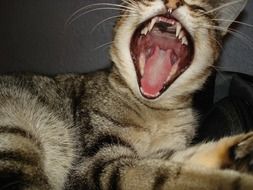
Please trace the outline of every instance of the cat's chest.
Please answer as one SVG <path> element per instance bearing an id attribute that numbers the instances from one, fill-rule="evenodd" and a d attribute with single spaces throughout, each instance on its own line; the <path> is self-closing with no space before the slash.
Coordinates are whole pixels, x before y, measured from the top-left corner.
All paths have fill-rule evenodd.
<path id="1" fill-rule="evenodd" d="M 132 143 L 139 154 L 145 156 L 160 150 L 167 149 L 173 150 L 177 150 L 184 149 L 187 145 L 190 138 L 194 135 L 195 131 L 195 125 L 194 127 L 195 119 L 191 113 L 183 114 L 172 117 L 164 117 L 160 116 L 152 117 L 147 117 L 143 125 L 143 129 L 129 129 L 127 139 Z"/>

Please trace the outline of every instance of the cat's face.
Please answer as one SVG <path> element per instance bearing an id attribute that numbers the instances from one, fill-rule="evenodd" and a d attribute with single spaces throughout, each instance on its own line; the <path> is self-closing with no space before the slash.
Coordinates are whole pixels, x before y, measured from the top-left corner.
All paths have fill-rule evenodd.
<path id="1" fill-rule="evenodd" d="M 225 0 L 131 0 L 125 0 L 123 5 L 127 7 L 123 13 L 115 28 L 115 33 L 114 42 L 111 49 L 111 53 L 112 59 L 122 76 L 136 97 L 142 101 L 150 104 L 156 107 L 181 107 L 178 101 L 186 100 L 195 91 L 201 87 L 209 75 L 216 60 L 219 54 L 219 49 L 221 39 L 231 22 L 224 22 L 224 20 L 232 20 L 236 18 L 246 4 L 246 0 L 233 1 Z"/>

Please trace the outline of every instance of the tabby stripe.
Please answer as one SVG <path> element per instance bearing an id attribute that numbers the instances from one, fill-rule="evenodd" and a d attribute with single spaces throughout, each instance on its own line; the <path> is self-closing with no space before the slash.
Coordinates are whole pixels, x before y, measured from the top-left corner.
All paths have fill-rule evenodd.
<path id="1" fill-rule="evenodd" d="M 32 141 L 39 147 L 41 147 L 40 143 L 36 139 L 33 135 L 17 126 L 11 126 L 5 125 L 7 126 L 0 126 L 0 134 L 3 133 L 18 135 L 22 137 L 27 138 Z"/>
<path id="2" fill-rule="evenodd" d="M 100 150 L 106 147 L 113 146 L 113 145 L 126 147 L 131 150 L 131 151 L 136 152 L 132 146 L 128 143 L 119 138 L 119 137 L 111 135 L 105 135 L 103 136 L 99 136 L 97 137 L 97 141 L 93 142 L 93 144 L 85 148 L 84 152 L 84 156 L 92 157 L 93 156 L 97 154 Z"/>
<path id="3" fill-rule="evenodd" d="M 106 118 L 107 120 L 117 125 L 114 126 L 127 127 L 128 127 L 131 125 L 124 124 L 123 126 L 122 123 L 119 122 L 115 120 L 109 116 L 104 113 L 101 112 L 97 110 L 93 110 L 94 113 L 99 116 L 102 117 Z M 132 126 L 130 127 L 134 127 L 143 128 L 143 127 L 139 125 L 134 125 L 136 126 Z M 139 116 L 141 116 L 140 114 Z"/>
<path id="4" fill-rule="evenodd" d="M 153 186 L 153 188 L 151 189 L 156 190 L 162 190 L 164 185 L 165 185 L 166 182 L 168 178 L 168 174 L 167 174 L 163 171 L 157 171 L 155 175 L 155 180 Z"/>
<path id="5" fill-rule="evenodd" d="M 119 122 L 115 120 L 109 116 L 105 114 L 100 111 L 96 110 L 93 110 L 94 113 L 99 116 L 102 117 L 106 118 L 107 120 L 117 125 L 117 126 L 121 126 L 123 125 Z"/>
<path id="6" fill-rule="evenodd" d="M 181 164 L 179 167 L 177 172 L 174 178 L 177 179 L 179 178 L 182 172 L 184 165 L 185 164 Z"/>
<path id="7" fill-rule="evenodd" d="M 24 164 L 20 165 L 17 163 L 13 165 L 13 163 L 10 164 L 5 164 L 1 166 L 0 177 L 0 189 L 3 190 L 7 189 L 9 190 L 13 189 L 14 190 L 21 190 L 23 186 L 27 187 L 28 184 L 31 189 L 37 189 L 35 190 L 42 189 L 51 189 L 50 184 L 49 186 L 47 177 L 40 168 L 29 165 Z"/>
<path id="8" fill-rule="evenodd" d="M 125 156 L 120 156 L 120 157 L 109 160 L 103 160 L 97 161 L 95 165 L 93 165 L 92 171 L 92 175 L 94 182 L 95 185 L 98 190 L 102 189 L 101 186 L 100 180 L 102 175 L 106 168 L 107 167 L 112 164 L 116 164 L 116 162 L 118 162 L 123 159 L 128 159 L 133 157 L 129 156 L 123 155 Z M 119 170 L 122 165 L 121 164 L 119 165 L 114 165 L 115 170 L 111 174 L 110 180 L 113 176 L 118 175 L 118 177 L 117 178 L 119 178 Z M 118 179 L 117 180 L 117 182 L 113 182 L 113 184 L 108 184 L 110 185 L 114 185 L 110 187 L 112 190 L 114 189 L 118 190 L 118 187 L 121 185 L 119 184 L 120 180 Z"/>
<path id="9" fill-rule="evenodd" d="M 0 126 L 0 133 L 8 133 L 15 134 L 25 137 L 34 139 L 28 132 L 18 127 L 14 126 L 10 126 L 6 125 L 8 126 Z"/>
<path id="10" fill-rule="evenodd" d="M 7 151 L 7 150 L 5 151 L 1 151 L 0 154 L 0 161 L 10 161 L 21 162 L 28 165 L 38 165 L 39 161 L 38 159 L 38 155 L 34 155 L 34 152 L 33 154 L 21 152 Z"/>
<path id="11" fill-rule="evenodd" d="M 85 93 L 85 85 L 82 85 L 85 83 L 81 83 L 79 86 L 78 91 L 77 93 L 76 89 L 73 89 L 72 94 L 73 100 L 72 105 L 73 115 L 73 119 L 76 124 L 77 122 L 78 116 L 79 116 L 81 101 L 83 97 L 83 96 Z"/>
<path id="12" fill-rule="evenodd" d="M 24 187 L 24 181 L 22 179 L 23 176 L 21 172 L 17 171 L 13 172 L 15 171 L 7 172 L 9 171 L 1 171 L 0 174 L 0 189 L 7 189 L 5 190 L 10 189 L 23 189 Z"/>
<path id="13" fill-rule="evenodd" d="M 108 190 L 120 190 L 120 166 L 116 166 L 111 174 L 109 181 L 109 182 L 110 188 L 109 186 Z"/>

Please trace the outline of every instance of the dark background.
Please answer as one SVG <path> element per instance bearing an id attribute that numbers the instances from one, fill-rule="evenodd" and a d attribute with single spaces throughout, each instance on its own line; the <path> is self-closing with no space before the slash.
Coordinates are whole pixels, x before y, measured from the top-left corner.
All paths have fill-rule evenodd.
<path id="1" fill-rule="evenodd" d="M 114 19 L 105 22 L 98 27 L 92 33 L 92 28 L 98 23 L 104 19 L 118 14 L 117 10 L 99 10 L 82 16 L 64 29 L 64 24 L 70 15 L 83 6 L 99 2 L 116 3 L 120 0 L 0 0 L 0 73 L 13 72 L 33 72 L 45 74 L 50 74 L 76 72 L 81 73 L 108 67 L 110 63 L 108 53 L 108 45 L 102 45 L 111 41 L 112 28 L 114 24 Z M 253 75 L 253 27 L 246 26 L 237 24 L 232 26 L 239 32 L 225 37 L 224 51 L 219 62 L 217 78 L 217 89 L 225 89 L 224 85 L 229 79 L 229 74 L 220 73 L 223 71 L 233 71 Z M 239 18 L 240 21 L 253 25 L 253 1 L 250 0 L 245 11 Z M 218 96 L 222 96 L 226 90 L 219 90 Z"/>

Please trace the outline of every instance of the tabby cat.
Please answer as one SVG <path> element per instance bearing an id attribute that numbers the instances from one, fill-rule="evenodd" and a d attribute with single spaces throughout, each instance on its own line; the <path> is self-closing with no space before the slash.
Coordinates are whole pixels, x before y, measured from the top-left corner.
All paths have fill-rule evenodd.
<path id="1" fill-rule="evenodd" d="M 156 190 L 253 190 L 253 178 L 250 174 L 253 169 L 253 133 L 223 138 L 219 141 L 190 146 L 195 133 L 197 115 L 192 107 L 192 94 L 202 87 L 219 55 L 219 45 L 229 26 L 247 4 L 246 0 L 124 0 L 123 4 L 113 6 L 123 8 L 122 15 L 116 24 L 114 40 L 111 48 L 112 68 L 84 75 L 63 75 L 52 77 L 29 75 L 5 75 L 0 78 L 0 189 L 41 190 Z"/>

